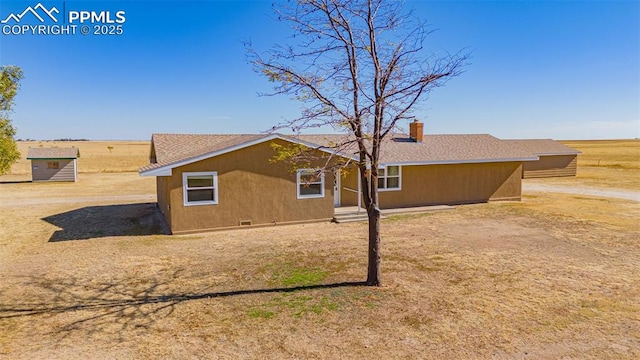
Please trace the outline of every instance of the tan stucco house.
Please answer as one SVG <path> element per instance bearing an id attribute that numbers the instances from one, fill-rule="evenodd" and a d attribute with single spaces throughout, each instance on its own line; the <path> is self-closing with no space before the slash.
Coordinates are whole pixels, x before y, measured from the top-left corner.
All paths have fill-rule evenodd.
<path id="1" fill-rule="evenodd" d="M 313 176 L 315 166 L 319 166 L 325 159 L 320 159 L 308 169 L 293 171 L 287 162 L 272 161 L 275 154 L 272 144 L 283 145 L 298 144 L 317 150 L 319 156 L 330 156 L 348 159 L 353 156 L 347 150 L 336 154 L 330 146 L 344 139 L 344 135 L 317 135 L 291 136 L 278 134 L 234 135 L 154 134 L 151 141 L 150 164 L 138 170 L 141 176 L 155 176 L 157 180 L 157 202 L 173 233 L 178 234 L 244 226 L 329 221 L 333 218 L 335 207 L 359 206 L 361 194 L 357 167 L 348 167 L 342 171 Z M 382 152 L 379 184 L 381 208 L 390 208 L 445 204 L 462 204 L 504 200 L 520 200 L 523 163 L 538 160 L 537 156 L 516 144 L 487 135 L 423 135 L 421 127 L 412 126 L 410 136 L 395 136 L 386 142 Z"/>

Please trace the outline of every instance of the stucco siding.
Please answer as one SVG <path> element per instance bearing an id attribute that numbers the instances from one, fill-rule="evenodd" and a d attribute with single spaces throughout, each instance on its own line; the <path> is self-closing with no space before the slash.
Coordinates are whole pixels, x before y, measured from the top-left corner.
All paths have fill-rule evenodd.
<path id="1" fill-rule="evenodd" d="M 525 162 L 523 166 L 523 178 L 535 178 L 552 177 L 575 176 L 577 171 L 577 155 L 555 155 L 547 156 L 541 155 L 539 161 L 533 161 Z"/>
<path id="2" fill-rule="evenodd" d="M 167 189 L 170 206 L 169 221 L 173 233 L 181 233 L 214 229 L 239 227 L 242 222 L 259 225 L 328 220 L 333 216 L 333 174 L 326 174 L 323 198 L 297 199 L 296 175 L 285 162 L 271 162 L 274 152 L 269 143 L 262 143 L 201 161 L 175 168 L 167 179 Z M 218 194 L 217 205 L 184 206 L 182 177 L 184 172 L 210 172 L 217 172 Z M 288 145 L 280 140 L 273 140 L 281 145 Z"/>
<path id="3" fill-rule="evenodd" d="M 31 160 L 32 174 L 32 181 L 67 181 L 72 182 L 76 181 L 76 161 L 73 159 L 35 159 Z M 57 168 L 50 168 L 47 163 L 57 163 Z"/>
<path id="4" fill-rule="evenodd" d="M 381 208 L 390 208 L 445 204 L 463 204 L 502 200 L 521 200 L 521 184 L 522 162 L 502 162 L 497 163 L 460 164 L 440 165 L 402 166 L 401 190 L 379 192 L 379 202 Z M 357 205 L 357 197 L 346 195 L 343 189 L 343 206 L 352 206 Z M 357 186 L 357 170 L 350 173 L 343 183 Z"/>
<path id="5" fill-rule="evenodd" d="M 161 177 L 156 177 L 157 187 L 157 202 L 160 210 L 163 214 L 170 228 L 171 228 L 171 209 L 169 201 L 169 196 L 170 192 L 169 186 L 171 179 L 170 177 Z"/>

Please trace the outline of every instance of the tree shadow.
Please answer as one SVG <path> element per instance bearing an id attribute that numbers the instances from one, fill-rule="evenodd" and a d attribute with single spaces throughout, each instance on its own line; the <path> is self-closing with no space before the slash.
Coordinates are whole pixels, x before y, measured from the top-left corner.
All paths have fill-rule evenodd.
<path id="1" fill-rule="evenodd" d="M 0 180 L 0 184 L 13 184 L 30 183 L 34 181 L 30 180 Z"/>
<path id="2" fill-rule="evenodd" d="M 160 272 L 149 278 L 140 278 L 130 274 L 123 278 L 100 281 L 84 281 L 72 276 L 66 276 L 61 278 L 29 277 L 22 283 L 30 290 L 21 294 L 19 302 L 12 304 L 5 298 L 0 304 L 0 320 L 27 318 L 29 322 L 38 321 L 61 314 L 65 315 L 52 322 L 59 325 L 48 333 L 66 338 L 74 333 L 79 333 L 83 336 L 103 335 L 108 334 L 125 339 L 128 330 L 152 327 L 157 321 L 169 317 L 174 311 L 177 305 L 194 300 L 223 298 L 247 295 L 262 294 L 289 293 L 298 291 L 366 286 L 366 282 L 347 282 L 291 287 L 283 287 L 222 291 L 175 291 L 179 286 L 183 269 Z"/>
<path id="3" fill-rule="evenodd" d="M 156 203 L 136 203 L 129 204 L 90 206 L 42 218 L 45 221 L 62 229 L 54 232 L 48 242 L 76 240 L 84 240 L 94 238 L 117 236 L 134 236 L 149 235 L 170 234 L 168 226 Z"/>

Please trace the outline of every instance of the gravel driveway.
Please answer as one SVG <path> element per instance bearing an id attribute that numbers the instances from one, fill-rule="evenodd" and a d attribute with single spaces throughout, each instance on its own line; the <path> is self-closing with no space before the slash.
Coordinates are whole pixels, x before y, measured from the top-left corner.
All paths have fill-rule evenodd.
<path id="1" fill-rule="evenodd" d="M 625 190 L 619 189 L 609 189 L 584 186 L 570 186 L 546 184 L 532 183 L 523 182 L 522 187 L 523 193 L 539 191 L 540 192 L 553 192 L 585 195 L 603 197 L 616 198 L 640 202 L 640 191 Z"/>

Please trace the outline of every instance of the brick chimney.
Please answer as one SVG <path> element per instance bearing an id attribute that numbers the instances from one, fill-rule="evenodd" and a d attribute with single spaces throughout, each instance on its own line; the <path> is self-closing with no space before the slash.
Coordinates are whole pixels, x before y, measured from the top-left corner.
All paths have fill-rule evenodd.
<path id="1" fill-rule="evenodd" d="M 423 123 L 418 121 L 417 119 L 415 120 L 409 124 L 410 126 L 410 138 L 416 142 L 420 142 L 420 144 L 423 140 Z"/>

